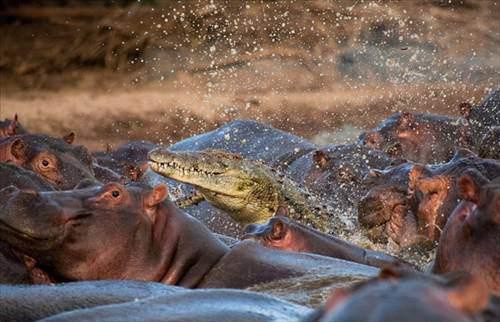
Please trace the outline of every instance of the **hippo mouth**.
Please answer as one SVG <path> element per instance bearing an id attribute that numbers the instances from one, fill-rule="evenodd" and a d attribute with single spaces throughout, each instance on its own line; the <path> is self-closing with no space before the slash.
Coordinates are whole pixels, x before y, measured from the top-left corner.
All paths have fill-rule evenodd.
<path id="1" fill-rule="evenodd" d="M 62 241 L 67 235 L 70 227 L 78 226 L 81 219 L 89 217 L 93 214 L 87 212 L 75 214 L 68 217 L 63 224 L 56 226 L 50 230 L 53 233 L 43 234 L 38 234 L 34 231 L 24 231 L 13 226 L 1 220 L 0 221 L 0 228 L 1 238 L 7 242 L 12 242 L 14 246 L 19 242 L 26 244 L 28 248 L 44 249 L 48 249 L 52 247 L 52 245 L 56 244 Z"/>
<path id="2" fill-rule="evenodd" d="M 393 204 L 390 208 L 382 203 L 376 203 L 373 205 L 363 206 L 370 211 L 363 212 L 362 221 L 367 229 L 367 235 L 371 241 L 379 243 L 386 243 L 391 242 L 399 245 L 402 233 L 399 228 L 403 229 L 404 227 L 394 222 L 395 218 L 399 218 L 406 213 L 407 207 L 406 203 L 402 202 Z"/>
<path id="3" fill-rule="evenodd" d="M 36 236 L 33 234 L 28 233 L 20 230 L 9 225 L 0 220 L 0 232 L 2 232 L 2 236 L 14 236 L 19 239 L 23 239 L 28 241 L 41 242 L 50 242 L 55 241 L 57 240 L 59 236 L 55 235 L 56 236 Z"/>

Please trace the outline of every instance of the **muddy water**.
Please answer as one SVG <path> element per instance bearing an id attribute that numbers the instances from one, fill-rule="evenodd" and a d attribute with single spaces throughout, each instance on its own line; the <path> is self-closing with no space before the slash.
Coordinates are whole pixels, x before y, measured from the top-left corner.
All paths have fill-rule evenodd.
<path id="1" fill-rule="evenodd" d="M 373 277 L 379 270 L 375 268 L 368 268 L 366 272 L 361 272 L 355 268 L 362 265 L 353 264 L 353 269 L 340 270 L 334 267 L 328 270 L 323 269 L 313 270 L 309 274 L 302 276 L 275 281 L 270 283 L 262 284 L 247 289 L 249 290 L 259 292 L 275 296 L 281 299 L 309 307 L 316 308 L 323 304 L 334 289 L 349 286 L 353 284 Z"/>

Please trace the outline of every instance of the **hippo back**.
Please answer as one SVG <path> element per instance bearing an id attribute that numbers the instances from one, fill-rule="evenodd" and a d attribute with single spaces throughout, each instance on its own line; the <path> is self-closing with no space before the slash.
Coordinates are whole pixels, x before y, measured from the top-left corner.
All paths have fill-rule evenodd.
<path id="1" fill-rule="evenodd" d="M 175 144 L 169 148 L 173 151 L 198 151 L 208 149 L 219 149 L 233 153 L 241 154 L 245 158 L 255 160 L 259 160 L 268 163 L 282 157 L 286 156 L 292 158 L 294 153 L 299 154 L 305 153 L 303 151 L 312 149 L 316 146 L 305 139 L 277 129 L 265 124 L 250 120 L 236 120 L 225 125 L 213 131 L 188 138 Z"/>
<path id="2" fill-rule="evenodd" d="M 181 288 L 157 283 L 130 281 L 93 281 L 91 282 L 77 282 L 52 285 L 13 286 L 5 285 L 0 285 L 0 321 L 33 321 L 71 310 L 94 307 L 100 305 L 126 302 L 154 296 L 170 295 L 179 292 L 186 292 Z"/>

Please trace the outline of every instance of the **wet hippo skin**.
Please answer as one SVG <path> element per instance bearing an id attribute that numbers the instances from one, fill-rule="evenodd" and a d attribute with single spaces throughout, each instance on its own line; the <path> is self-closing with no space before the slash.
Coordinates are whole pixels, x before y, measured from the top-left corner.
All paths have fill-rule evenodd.
<path id="1" fill-rule="evenodd" d="M 121 303 L 150 297 L 167 295 L 184 292 L 185 289 L 158 283 L 130 281 L 89 281 L 52 285 L 18 286 L 0 285 L 0 321 L 34 321 L 66 311 L 116 303 Z"/>
<path id="2" fill-rule="evenodd" d="M 459 197 L 463 200 L 452 213 L 445 227 L 440 239 L 432 272 L 441 274 L 458 270 L 466 271 L 484 280 L 493 293 L 500 296 L 500 176 L 490 181 L 479 172 L 475 170 L 467 170 L 459 179 L 457 184 Z"/>
<path id="3" fill-rule="evenodd" d="M 484 322 L 489 320 L 488 316 L 496 316 L 496 302 L 491 298 L 486 285 L 476 278 L 466 273 L 458 273 L 446 276 L 440 277 L 402 270 L 396 267 L 389 267 L 382 270 L 378 278 L 366 281 L 354 286 L 334 290 L 324 306 L 306 319 L 307 322 L 351 322 L 355 321 L 386 322 Z"/>
<path id="4" fill-rule="evenodd" d="M 249 239 L 256 240 L 265 247 L 291 251 L 312 253 L 346 260 L 366 265 L 377 267 L 384 267 L 396 263 L 403 265 L 410 265 L 405 263 L 397 258 L 381 252 L 365 249 L 330 235 L 326 234 L 294 221 L 284 216 L 277 216 L 270 219 L 267 223 L 258 225 L 258 224 L 249 225 L 245 228 L 246 232 L 245 239 Z"/>
<path id="5" fill-rule="evenodd" d="M 245 240 L 234 246 L 208 273 L 198 287 L 205 288 L 245 288 L 256 284 L 265 283 L 280 279 L 308 274 L 314 270 L 321 270 L 321 266 L 336 276 L 349 276 L 366 277 L 375 276 L 379 270 L 376 268 L 338 259 L 311 254 L 294 252 L 285 252 L 280 250 L 270 249 L 250 240 Z"/>
<path id="6" fill-rule="evenodd" d="M 193 321 L 200 322 L 210 322 L 215 321 L 226 322 L 246 322 L 299 321 L 312 311 L 308 308 L 287 302 L 265 295 L 246 291 L 226 290 L 192 290 L 143 300 L 133 303 L 128 303 L 109 305 L 64 313 L 42 320 L 55 322 L 60 321 L 136 321 L 189 322 Z"/>

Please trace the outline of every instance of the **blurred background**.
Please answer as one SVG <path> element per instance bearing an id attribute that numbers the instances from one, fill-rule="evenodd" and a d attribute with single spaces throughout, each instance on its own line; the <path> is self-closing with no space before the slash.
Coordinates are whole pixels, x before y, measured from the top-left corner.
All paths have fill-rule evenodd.
<path id="1" fill-rule="evenodd" d="M 77 135 L 77 142 L 98 149 L 136 139 L 146 139 L 166 144 L 215 128 L 232 119 L 243 118 L 256 119 L 309 138 L 318 143 L 341 143 L 353 141 L 361 129 L 371 127 L 393 112 L 405 110 L 458 115 L 461 102 L 478 103 L 488 91 L 500 84 L 500 2 L 484 0 L 358 1 L 216 1 L 104 0 L 100 1 L 52 0 L 15 1 L 0 0 L 0 118 L 11 118 L 17 113 L 22 124 L 32 131 L 61 135 L 73 130 Z"/>

